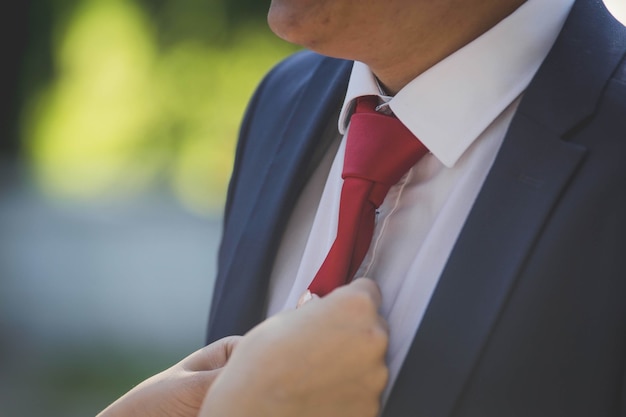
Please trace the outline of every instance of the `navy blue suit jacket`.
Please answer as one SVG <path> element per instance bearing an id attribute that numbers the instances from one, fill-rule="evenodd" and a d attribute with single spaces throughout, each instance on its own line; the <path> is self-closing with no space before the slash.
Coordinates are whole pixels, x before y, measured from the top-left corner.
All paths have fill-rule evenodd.
<path id="1" fill-rule="evenodd" d="M 609 16 L 600 0 L 578 0 L 553 48 L 527 90 L 492 167 L 449 258 L 384 411 L 384 416 L 469 417 L 561 416 L 566 417 L 626 416 L 626 65 L 624 61 L 626 34 L 624 28 Z M 304 52 L 285 60 L 265 78 L 251 102 L 243 123 L 225 213 L 224 232 L 209 327 L 209 342 L 226 335 L 242 334 L 263 319 L 270 272 L 288 217 L 306 181 L 328 145 L 319 139 L 342 103 L 352 63 Z"/>

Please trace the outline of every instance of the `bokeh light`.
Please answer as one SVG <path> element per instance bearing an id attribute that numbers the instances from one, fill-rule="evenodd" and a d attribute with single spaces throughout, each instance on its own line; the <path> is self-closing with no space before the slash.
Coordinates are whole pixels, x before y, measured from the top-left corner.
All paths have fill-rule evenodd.
<path id="1" fill-rule="evenodd" d="M 138 3 L 127 0 L 84 0 L 78 4 L 59 29 L 53 54 L 56 76 L 51 83 L 31 99 L 23 120 L 23 129 L 37 180 L 46 193 L 72 199 L 117 198 L 156 186 L 169 187 L 189 209 L 202 213 L 218 210 L 222 203 L 233 157 L 234 142 L 246 102 L 261 77 L 277 60 L 294 50 L 269 33 L 263 22 L 253 22 L 220 32 L 208 29 L 206 35 L 213 35 L 214 41 L 188 37 L 170 38 L 163 42 L 158 29 Z M 207 26 L 220 21 L 219 4 L 215 3 L 213 8 L 206 11 Z"/>

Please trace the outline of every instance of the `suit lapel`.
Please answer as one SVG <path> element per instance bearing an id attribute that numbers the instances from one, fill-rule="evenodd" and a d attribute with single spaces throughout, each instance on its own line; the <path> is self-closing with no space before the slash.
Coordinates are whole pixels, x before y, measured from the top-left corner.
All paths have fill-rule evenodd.
<path id="1" fill-rule="evenodd" d="M 580 146 L 561 141 L 527 119 L 518 116 L 456 244 L 431 300 L 427 311 L 397 380 L 388 405 L 386 416 L 400 416 L 402 411 L 410 410 L 419 416 L 442 417 L 449 415 L 488 337 L 490 331 L 519 273 L 535 239 L 539 233 L 559 195 L 570 180 L 585 151 Z"/>
<path id="2" fill-rule="evenodd" d="M 466 222 L 446 266 L 387 403 L 383 416 L 392 417 L 411 415 L 433 417 L 446 417 L 450 415 L 488 339 L 490 332 L 524 268 L 525 260 L 532 255 L 533 245 L 549 218 L 552 209 L 572 180 L 586 152 L 584 146 L 562 140 L 593 113 L 605 83 L 623 55 L 624 45 L 611 51 L 601 50 L 599 45 L 616 45 L 606 41 L 614 35 L 600 1 L 577 1 L 555 46 L 526 92 L 492 168 Z"/>
<path id="3" fill-rule="evenodd" d="M 311 172 L 311 166 L 316 166 L 329 143 L 319 143 L 331 117 L 344 95 L 351 66 L 349 62 L 323 58 L 295 102 L 287 104 L 296 110 L 280 132 L 270 131 L 257 133 L 271 139 L 259 139 L 273 145 L 269 159 L 262 162 L 269 168 L 259 174 L 260 180 L 250 187 L 250 195 L 245 200 L 251 204 L 245 218 L 236 219 L 241 222 L 240 233 L 230 245 L 229 259 L 221 259 L 222 269 L 215 287 L 208 337 L 209 341 L 231 334 L 243 334 L 263 319 L 269 276 L 280 238 L 294 204 Z"/>

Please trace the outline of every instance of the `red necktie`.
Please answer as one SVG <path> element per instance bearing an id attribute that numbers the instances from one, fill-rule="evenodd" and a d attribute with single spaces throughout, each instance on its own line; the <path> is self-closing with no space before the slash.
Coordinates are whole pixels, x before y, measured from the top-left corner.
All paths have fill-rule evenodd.
<path id="1" fill-rule="evenodd" d="M 346 147 L 342 177 L 344 180 L 341 193 L 337 235 L 331 249 L 309 287 L 311 293 L 323 296 L 340 286 L 348 283 L 353 279 L 367 252 L 373 235 L 376 209 L 381 205 L 388 191 L 428 150 L 396 117 L 379 113 L 375 110 L 379 99 L 375 96 L 358 97 L 355 111 L 351 117 Z"/>

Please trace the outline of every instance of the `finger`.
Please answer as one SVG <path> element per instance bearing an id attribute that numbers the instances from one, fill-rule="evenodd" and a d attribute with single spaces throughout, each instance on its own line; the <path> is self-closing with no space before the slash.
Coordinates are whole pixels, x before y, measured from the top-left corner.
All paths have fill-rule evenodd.
<path id="1" fill-rule="evenodd" d="M 373 301 L 378 308 L 382 302 L 382 295 L 379 287 L 376 282 L 369 278 L 361 277 L 354 280 L 347 286 L 343 287 L 350 290 L 363 292 L 370 296 Z"/>
<path id="2" fill-rule="evenodd" d="M 180 362 L 184 369 L 191 371 L 206 371 L 221 368 L 226 364 L 237 344 L 241 338 L 241 336 L 230 336 L 221 339 L 191 354 Z"/>
<path id="3" fill-rule="evenodd" d="M 315 299 L 319 299 L 320 298 L 317 294 L 311 293 L 311 291 L 307 289 L 301 296 L 298 301 L 296 308 L 297 309 L 301 307 L 311 301 Z"/>
<path id="4" fill-rule="evenodd" d="M 390 328 L 388 323 L 383 317 L 379 316 L 377 321 L 378 325 L 382 331 L 388 335 L 389 335 L 390 331 Z"/>

